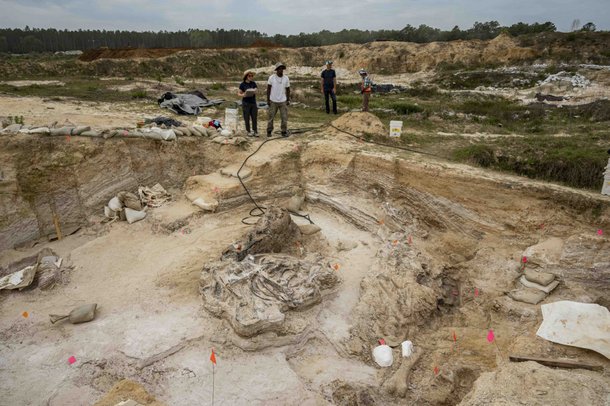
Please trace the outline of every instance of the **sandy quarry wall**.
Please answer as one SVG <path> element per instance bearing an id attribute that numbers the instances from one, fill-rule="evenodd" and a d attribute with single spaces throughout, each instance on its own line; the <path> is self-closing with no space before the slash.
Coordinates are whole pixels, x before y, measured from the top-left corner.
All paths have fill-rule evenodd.
<path id="1" fill-rule="evenodd" d="M 139 50 L 103 50 L 94 61 L 63 60 L 40 62 L 32 60 L 19 64 L 0 61 L 0 76 L 9 77 L 26 73 L 32 75 L 69 75 L 82 74 L 102 76 L 121 76 L 179 75 L 185 77 L 219 77 L 229 75 L 240 75 L 245 69 L 272 66 L 280 60 L 288 65 L 290 74 L 290 66 L 323 66 L 326 59 L 333 59 L 336 67 L 355 71 L 363 67 L 377 73 L 405 73 L 433 69 L 442 64 L 457 64 L 467 66 L 513 64 L 534 59 L 541 55 L 543 51 L 520 46 L 516 40 L 506 35 L 501 35 L 494 39 L 487 41 L 476 40 L 427 43 L 423 44 L 389 41 L 360 44 L 340 44 L 319 47 L 281 48 L 163 50 L 157 54 L 150 52 L 143 53 Z"/>
<path id="2" fill-rule="evenodd" d="M 148 140 L 128 139 L 114 139 L 108 140 L 71 137 L 70 141 L 62 137 L 21 136 L 0 138 L 0 250 L 56 233 L 53 218 L 55 213 L 65 232 L 86 223 L 88 216 L 94 213 L 100 213 L 108 200 L 121 190 L 136 192 L 139 185 L 151 186 L 158 182 L 167 188 L 182 187 L 185 179 L 195 173 L 206 173 L 216 169 L 220 164 L 219 154 L 213 149 L 221 147 L 216 144 L 206 144 L 206 150 L 193 145 L 196 140 L 185 139 L 177 143 L 165 143 Z"/>

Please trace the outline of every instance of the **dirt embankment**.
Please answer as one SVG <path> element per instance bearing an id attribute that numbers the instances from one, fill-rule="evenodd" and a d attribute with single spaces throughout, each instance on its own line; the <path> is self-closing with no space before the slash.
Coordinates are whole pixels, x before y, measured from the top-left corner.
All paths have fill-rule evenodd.
<path id="1" fill-rule="evenodd" d="M 152 186 L 159 181 L 165 188 L 181 187 L 187 177 L 197 173 L 207 173 L 217 168 L 223 158 L 218 152 L 219 145 L 210 143 L 205 149 L 193 146 L 194 140 L 185 139 L 178 143 L 166 143 L 135 139 L 113 140 L 88 139 L 83 137 L 53 137 L 25 136 L 17 138 L 1 137 L 0 142 L 0 155 L 2 163 L 2 178 L 0 184 L 0 250 L 55 235 L 54 216 L 58 219 L 64 233 L 86 224 L 91 214 L 100 213 L 104 204 L 120 190 L 135 192 L 139 185 Z"/>
<path id="2" fill-rule="evenodd" d="M 13 201 L 23 200 L 30 178 L 41 180 L 29 186 L 41 201 L 53 199 L 62 190 L 70 190 L 74 197 L 61 197 L 98 211 L 100 201 L 132 182 L 159 179 L 181 186 L 180 177 L 197 173 L 220 186 L 222 197 L 217 212 L 188 217 L 188 226 L 167 234 L 157 232 L 155 225 L 184 212 L 184 198 L 152 210 L 146 220 L 130 225 L 121 222 L 105 225 L 106 233 L 70 251 L 71 279 L 49 291 L 12 292 L 3 298 L 0 338 L 11 347 L 2 354 L 11 368 L 1 371 L 16 389 L 7 394 L 7 403 L 64 405 L 77 396 L 81 403 L 92 404 L 110 390 L 111 400 L 127 389 L 149 398 L 137 385 L 114 383 L 126 378 L 138 381 L 150 394 L 166 404 L 201 404 L 210 398 L 210 347 L 219 351 L 215 398 L 222 404 L 371 404 L 482 405 L 494 401 L 504 404 L 557 404 L 562 399 L 584 399 L 588 405 L 602 405 L 607 398 L 608 376 L 594 372 L 554 370 L 532 364 L 508 365 L 506 354 L 543 354 L 601 364 L 608 370 L 608 361 L 591 351 L 553 344 L 534 336 L 542 317 L 536 306 L 512 301 L 506 294 L 522 274 L 518 264 L 524 249 L 552 238 L 563 247 L 540 263 L 564 282 L 548 299 L 607 304 L 609 240 L 594 231 L 610 227 L 610 201 L 597 195 L 364 144 L 333 128 L 312 136 L 302 135 L 269 142 L 247 162 L 252 175 L 245 180 L 256 201 L 266 206 L 288 200 L 285 191 L 297 185 L 304 193 L 306 207 L 320 231 L 299 241 L 297 232 L 270 234 L 275 241 L 287 242 L 283 255 L 307 257 L 308 253 L 323 253 L 333 266 L 320 275 L 332 274 L 333 290 L 322 302 L 308 307 L 286 312 L 281 334 L 272 331 L 246 338 L 211 311 L 202 311 L 198 283 L 209 281 L 207 272 L 222 253 L 239 255 L 243 241 L 259 241 L 260 229 L 250 232 L 240 220 L 252 206 L 240 185 L 211 172 L 231 162 L 234 170 L 251 151 L 229 146 L 220 151 L 207 141 L 181 139 L 175 145 L 135 140 L 81 140 L 18 135 L 0 146 L 25 162 L 8 166 L 7 185 L 14 185 Z M 266 303 L 271 295 L 284 299 L 299 289 L 318 298 L 316 287 L 303 282 L 277 296 L 281 282 L 297 280 L 290 270 L 284 280 L 259 280 L 229 289 L 224 297 L 236 315 L 249 316 L 248 288 Z M 81 326 L 49 327 L 47 311 L 94 298 L 103 310 L 96 322 Z M 371 358 L 371 349 L 382 336 L 392 345 L 411 339 L 417 351 L 412 359 L 402 358 L 397 346 L 392 367 L 379 369 Z M 332 125 L 350 132 L 367 113 L 339 117 Z M 64 358 L 75 352 L 78 364 L 70 367 Z M 486 340 L 489 328 L 496 332 L 495 346 Z M 15 311 L 30 311 L 27 321 Z M 25 392 L 26 382 L 41 382 Z M 223 296 L 207 296 L 211 304 Z M 54 245 L 70 243 L 72 236 Z M 534 266 L 536 253 L 527 261 Z M 382 128 L 379 120 L 371 128 Z"/>
<path id="3" fill-rule="evenodd" d="M 178 75 L 188 77 L 216 77 L 239 74 L 248 68 L 267 67 L 273 66 L 278 60 L 288 64 L 289 72 L 291 66 L 323 66 L 324 60 L 333 59 L 336 67 L 355 71 L 360 68 L 365 67 L 377 73 L 392 74 L 423 71 L 445 66 L 477 67 L 484 65 L 516 64 L 528 61 L 551 61 L 560 56 L 570 55 L 569 60 L 584 63 L 599 63 L 594 50 L 605 46 L 594 41 L 587 46 L 574 48 L 574 43 L 561 38 L 540 37 L 543 45 L 539 45 L 536 38 L 525 40 L 504 35 L 500 35 L 491 41 L 463 40 L 422 44 L 402 42 L 376 42 L 364 44 L 340 44 L 320 47 L 286 48 L 271 47 L 219 49 L 195 49 L 187 50 L 175 48 L 161 49 L 101 49 L 88 51 L 77 61 L 56 60 L 40 62 L 32 61 L 17 62 L 9 60 L 0 61 L 0 75 L 4 77 L 79 74 L 105 76 L 135 76 Z"/>

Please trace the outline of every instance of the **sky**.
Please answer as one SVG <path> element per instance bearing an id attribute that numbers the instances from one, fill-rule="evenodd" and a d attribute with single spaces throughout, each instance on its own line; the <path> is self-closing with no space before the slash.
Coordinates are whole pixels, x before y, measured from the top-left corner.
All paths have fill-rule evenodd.
<path id="1" fill-rule="evenodd" d="M 610 30 L 610 0 L 296 0 L 64 0 L 0 0 L 0 28 L 42 28 L 127 30 L 144 31 L 174 31 L 192 28 L 213 30 L 217 28 L 254 30 L 271 35 L 308 33 L 328 30 L 333 32 L 351 28 L 365 30 L 400 29 L 409 24 L 416 27 L 423 24 L 448 31 L 456 25 L 463 29 L 471 28 L 475 21 L 485 22 L 494 20 L 505 26 L 520 22 L 554 22 L 559 31 L 570 32 L 574 20 L 578 19 L 581 26 L 588 22 L 593 22 L 599 30 Z"/>

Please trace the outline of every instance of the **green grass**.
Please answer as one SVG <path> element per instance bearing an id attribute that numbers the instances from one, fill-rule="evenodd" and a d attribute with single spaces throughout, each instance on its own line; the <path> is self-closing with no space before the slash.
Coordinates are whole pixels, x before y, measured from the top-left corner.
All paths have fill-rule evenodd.
<path id="1" fill-rule="evenodd" d="M 109 88 L 109 86 L 118 83 L 113 81 L 106 81 L 102 82 L 98 80 L 88 78 L 86 79 L 78 79 L 64 80 L 65 86 L 53 85 L 35 85 L 18 87 L 7 84 L 0 84 L 0 92 L 12 95 L 23 96 L 35 96 L 45 98 L 50 98 L 67 97 L 87 101 L 128 101 L 132 99 L 132 92 L 121 92 Z"/>

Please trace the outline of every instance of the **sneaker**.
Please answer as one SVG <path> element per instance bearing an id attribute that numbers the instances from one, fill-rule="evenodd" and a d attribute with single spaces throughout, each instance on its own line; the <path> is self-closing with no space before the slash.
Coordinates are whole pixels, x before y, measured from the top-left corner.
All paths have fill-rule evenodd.
<path id="1" fill-rule="evenodd" d="M 254 137 L 259 137 L 259 134 L 257 132 L 253 132 L 252 135 Z"/>
<path id="2" fill-rule="evenodd" d="M 248 134 L 247 135 L 251 137 L 255 136 L 254 135 L 254 132 L 250 131 L 246 133 Z"/>
<path id="3" fill-rule="evenodd" d="M 282 132 L 281 135 L 283 137 L 287 137 L 290 135 L 286 132 Z"/>

